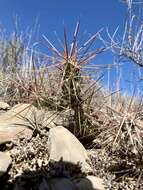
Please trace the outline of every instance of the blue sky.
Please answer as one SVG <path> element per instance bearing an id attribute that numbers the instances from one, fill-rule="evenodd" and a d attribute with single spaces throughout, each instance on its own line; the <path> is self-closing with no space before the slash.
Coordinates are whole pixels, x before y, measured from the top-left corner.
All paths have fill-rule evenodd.
<path id="1" fill-rule="evenodd" d="M 0 0 L 0 22 L 2 26 L 6 29 L 8 34 L 13 30 L 13 26 L 15 16 L 18 15 L 19 26 L 20 30 L 25 31 L 27 27 L 33 27 L 38 19 L 39 31 L 39 38 L 43 34 L 47 36 L 51 41 L 55 41 L 54 31 L 56 31 L 61 38 L 63 31 L 63 26 L 66 25 L 67 29 L 70 34 L 74 31 L 75 25 L 79 19 L 81 23 L 81 33 L 85 31 L 88 34 L 92 34 L 99 30 L 100 28 L 104 27 L 103 36 L 106 32 L 107 26 L 111 34 L 119 25 L 120 27 L 119 33 L 123 30 L 123 21 L 125 17 L 126 13 L 126 9 L 125 5 L 118 0 Z M 113 61 L 113 57 L 111 53 L 109 53 L 100 57 L 94 62 L 98 64 L 102 63 L 107 64 L 111 64 Z M 125 65 L 124 68 L 123 77 L 125 80 L 130 78 L 129 73 L 133 71 L 133 67 L 130 65 Z M 124 81 L 122 81 L 122 87 L 129 89 L 130 86 Z M 112 80 L 117 77 L 115 70 L 112 70 Z M 105 76 L 105 84 L 106 82 L 106 74 Z"/>
<path id="2" fill-rule="evenodd" d="M 12 18 L 17 14 L 20 18 L 23 28 L 33 24 L 36 18 L 39 18 L 40 28 L 41 32 L 46 33 L 50 33 L 55 30 L 60 31 L 62 28 L 62 24 L 64 23 L 73 29 L 76 21 L 80 20 L 83 26 L 89 32 L 93 32 L 104 26 L 105 27 L 107 26 L 114 29 L 116 27 L 120 24 L 125 13 L 125 6 L 118 1 L 120 0 L 61 0 L 0 0 L 0 20 L 5 27 L 8 28 L 12 26 Z"/>

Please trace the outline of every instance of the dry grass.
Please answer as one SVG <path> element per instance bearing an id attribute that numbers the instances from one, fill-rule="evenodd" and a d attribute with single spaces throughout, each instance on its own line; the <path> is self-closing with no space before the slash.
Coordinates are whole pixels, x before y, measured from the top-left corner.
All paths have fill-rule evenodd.
<path id="1" fill-rule="evenodd" d="M 79 47 L 78 44 L 79 22 L 75 29 L 75 31 L 71 44 L 67 44 L 67 34 L 65 30 L 64 33 L 63 50 L 57 50 L 55 46 L 44 36 L 44 38 L 53 56 L 49 56 L 28 47 L 23 40 L 22 36 L 14 35 L 7 46 L 7 41 L 3 40 L 0 49 L 1 65 L 0 82 L 0 99 L 10 103 L 12 106 L 18 103 L 30 103 L 42 109 L 53 111 L 58 114 L 61 113 L 63 114 L 68 112 L 69 122 L 67 126 L 85 145 L 89 145 L 96 148 L 98 140 L 99 147 L 107 153 L 115 154 L 120 155 L 125 158 L 125 165 L 128 166 L 128 160 L 130 160 L 132 166 L 136 167 L 137 169 L 122 172 L 130 175 L 131 173 L 139 178 L 142 174 L 141 172 L 142 168 L 141 164 L 142 160 L 141 156 L 143 151 L 143 117 L 142 115 L 143 111 L 142 99 L 138 100 L 133 93 L 132 96 L 121 94 L 119 81 L 118 79 L 117 86 L 117 92 L 111 92 L 103 88 L 101 80 L 104 78 L 97 75 L 96 79 L 94 80 L 87 71 L 86 68 L 97 55 L 109 48 L 100 47 L 93 50 L 92 46 L 100 36 L 100 31 L 93 35 Z M 142 40 L 138 45 L 134 44 L 140 40 L 136 37 L 133 47 L 137 51 L 142 44 Z M 111 37 L 112 41 L 111 47 L 116 48 L 117 43 Z M 36 120 L 34 121 L 29 121 L 34 128 L 38 124 Z M 137 36 L 139 36 L 143 33 L 140 28 Z M 123 52 L 123 47 L 121 52 Z"/>

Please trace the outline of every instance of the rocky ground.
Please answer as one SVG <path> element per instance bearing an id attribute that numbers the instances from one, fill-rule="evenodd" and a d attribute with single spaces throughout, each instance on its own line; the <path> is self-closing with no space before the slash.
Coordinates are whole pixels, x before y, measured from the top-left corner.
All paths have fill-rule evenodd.
<path id="1" fill-rule="evenodd" d="M 2 112 L 0 116 L 0 173 L 1 189 L 10 190 L 8 189 L 17 190 L 62 190 L 96 190 L 103 190 L 105 189 L 110 190 L 114 189 L 119 190 L 123 189 L 126 190 L 134 190 L 143 189 L 143 184 L 141 167 L 136 168 L 137 164 L 135 163 L 139 158 L 134 154 L 128 155 L 125 151 L 125 147 L 122 149 L 114 151 L 111 149 L 103 146 L 101 137 L 96 139 L 90 149 L 86 150 L 76 137 L 69 132 L 65 127 L 60 126 L 56 126 L 54 120 L 50 120 L 51 125 L 41 128 L 41 124 L 37 122 L 35 124 L 35 117 L 37 117 L 36 121 L 39 121 L 39 111 L 37 111 L 35 107 L 32 107 L 27 104 L 21 104 L 11 109 L 5 103 L 5 107 L 3 104 Z M 50 118 L 48 113 L 48 117 L 45 120 L 47 124 Z M 42 121 L 44 123 L 43 118 Z"/>

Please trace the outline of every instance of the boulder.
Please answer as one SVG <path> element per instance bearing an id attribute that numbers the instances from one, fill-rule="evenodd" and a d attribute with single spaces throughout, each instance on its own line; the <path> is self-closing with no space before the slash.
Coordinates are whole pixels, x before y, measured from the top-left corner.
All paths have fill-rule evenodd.
<path id="1" fill-rule="evenodd" d="M 24 138 L 29 139 L 31 138 L 33 133 L 31 129 L 30 129 L 25 126 L 21 126 L 9 124 L 3 123 L 5 124 L 0 123 L 0 144 L 1 144 L 5 143 L 10 142 L 19 138 Z"/>
<path id="2" fill-rule="evenodd" d="M 26 125 L 28 122 L 28 120 L 33 120 L 34 118 L 34 114 L 36 114 L 37 109 L 33 106 L 29 104 L 18 104 L 11 109 L 5 113 L 4 112 L 1 116 L 0 114 L 0 125 L 1 123 L 12 124 L 20 124 L 18 125 L 22 124 L 23 126 L 24 122 Z"/>
<path id="3" fill-rule="evenodd" d="M 34 119 L 34 114 L 35 114 L 37 109 L 29 104 L 18 104 L 10 110 L 5 113 L 4 112 L 1 116 L 0 114 L 0 144 L 8 142 L 14 140 L 18 138 L 31 138 L 32 134 L 32 130 L 28 127 L 30 125 L 30 121 L 33 121 Z"/>
<path id="4" fill-rule="evenodd" d="M 48 141 L 49 146 L 49 150 L 50 160 L 53 160 L 57 162 L 61 160 L 62 158 L 63 162 L 68 162 L 74 164 L 81 163 L 81 166 L 82 172 L 91 172 L 92 170 L 90 166 L 87 162 L 89 162 L 89 159 L 86 150 L 76 137 L 68 130 L 65 128 L 61 126 L 56 126 L 58 127 L 51 128 L 49 132 L 49 143 Z"/>
<path id="5" fill-rule="evenodd" d="M 89 176 L 85 177 L 77 180 L 79 181 L 76 181 L 76 184 L 77 190 L 105 190 L 105 186 L 103 180 L 100 178 L 93 176 Z"/>
<path id="6" fill-rule="evenodd" d="M 12 162 L 12 160 L 10 156 L 8 156 L 10 155 L 3 152 L 0 152 L 0 177 L 7 172 L 7 171 L 9 167 Z"/>

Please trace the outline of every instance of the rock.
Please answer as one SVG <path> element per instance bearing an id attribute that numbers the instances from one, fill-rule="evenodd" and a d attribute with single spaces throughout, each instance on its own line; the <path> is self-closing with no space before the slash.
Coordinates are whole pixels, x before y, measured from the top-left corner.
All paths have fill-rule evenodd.
<path id="1" fill-rule="evenodd" d="M 44 179 L 40 185 L 39 190 L 76 190 L 76 187 L 75 186 L 69 179 L 65 178 L 53 178 L 49 179 L 46 183 L 46 179 L 45 181 Z"/>
<path id="2" fill-rule="evenodd" d="M 30 139 L 32 136 L 32 132 L 33 134 L 32 130 L 27 128 L 28 127 L 22 126 L 18 126 L 10 124 L 1 124 L 0 122 L 0 144 L 1 144 L 5 143 L 10 142 L 19 138 L 25 138 Z"/>
<path id="3" fill-rule="evenodd" d="M 0 125 L 1 123 L 14 124 L 21 124 L 25 123 L 27 124 L 29 119 L 31 122 L 34 118 L 34 114 L 36 114 L 37 109 L 33 106 L 29 104 L 19 104 L 15 106 L 12 109 L 1 115 L 0 116 Z"/>
<path id="4" fill-rule="evenodd" d="M 6 110 L 10 109 L 10 107 L 7 103 L 0 101 L 0 110 Z"/>
<path id="5" fill-rule="evenodd" d="M 1 116 L 0 114 L 0 144 L 8 142 L 14 140 L 18 138 L 31 138 L 33 132 L 32 131 L 28 126 L 30 125 L 30 122 L 28 121 L 34 121 L 34 114 L 35 114 L 37 109 L 29 104 L 18 104 L 10 110 L 5 113 L 4 112 Z"/>
<path id="6" fill-rule="evenodd" d="M 12 161 L 11 157 L 7 154 L 3 152 L 0 152 L 0 177 L 7 172 L 7 171 L 9 167 L 12 162 Z"/>
<path id="7" fill-rule="evenodd" d="M 49 150 L 50 160 L 53 160 L 57 162 L 61 160 L 62 158 L 63 162 L 68 162 L 73 164 L 77 164 L 79 161 L 81 164 L 81 168 L 83 172 L 91 172 L 92 170 L 90 166 L 90 165 L 86 162 L 89 161 L 86 150 L 76 137 L 69 131 L 65 128 L 61 126 L 56 126 L 58 127 L 51 128 L 49 132 Z"/>
<path id="8" fill-rule="evenodd" d="M 93 176 L 89 176 L 82 178 L 77 181 L 76 184 L 77 190 L 105 190 L 105 186 L 103 180 L 100 178 Z"/>
<path id="9" fill-rule="evenodd" d="M 29 104 L 19 104 L 15 106 L 10 110 L 8 111 L 7 112 L 0 115 L 0 144 L 14 140 L 18 138 L 27 138 L 27 139 L 31 138 L 33 132 L 32 131 L 28 126 L 32 126 L 32 122 L 33 124 L 35 123 L 40 126 L 45 127 L 51 128 L 56 126 L 53 121 L 58 120 L 59 120 L 59 118 L 56 113 L 57 112 L 46 112 L 43 110 L 39 110 L 35 107 Z"/>

